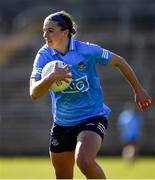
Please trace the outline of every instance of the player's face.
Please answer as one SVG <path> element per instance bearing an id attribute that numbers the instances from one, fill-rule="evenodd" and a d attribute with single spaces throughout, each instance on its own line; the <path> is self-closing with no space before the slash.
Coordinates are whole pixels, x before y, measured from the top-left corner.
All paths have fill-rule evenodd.
<path id="1" fill-rule="evenodd" d="M 61 28 L 62 27 L 58 26 L 57 22 L 46 20 L 45 21 L 43 25 L 43 36 L 45 40 L 47 45 L 48 45 L 48 47 L 56 49 L 59 49 L 59 45 L 60 47 L 62 43 L 68 36 L 67 35 L 67 30 L 61 30 Z"/>

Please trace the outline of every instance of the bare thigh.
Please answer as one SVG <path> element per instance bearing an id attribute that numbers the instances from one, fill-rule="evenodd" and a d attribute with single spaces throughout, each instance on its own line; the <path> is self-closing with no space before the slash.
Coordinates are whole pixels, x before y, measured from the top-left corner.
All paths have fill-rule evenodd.
<path id="1" fill-rule="evenodd" d="M 88 131 L 87 130 L 83 131 L 78 135 L 77 142 L 76 150 L 75 159 L 79 159 L 78 158 L 85 160 L 83 159 L 87 158 L 87 161 L 94 161 L 99 150 L 100 149 L 102 140 L 100 136 L 96 133 L 92 131 Z"/>
<path id="2" fill-rule="evenodd" d="M 77 144 L 76 148 L 75 155 L 76 162 L 81 171 L 86 177 L 88 179 L 106 179 L 106 177 L 102 169 L 95 161 L 96 156 L 100 148 L 102 140 L 101 136 L 95 132 L 84 130 L 86 131 L 82 131 L 78 136 L 77 140 Z"/>
<path id="3" fill-rule="evenodd" d="M 73 170 L 75 161 L 74 158 L 74 151 L 69 152 L 68 150 L 68 152 L 56 153 L 50 152 L 50 154 L 51 160 L 55 170 L 55 174 L 57 179 L 72 179 L 73 177 Z"/>

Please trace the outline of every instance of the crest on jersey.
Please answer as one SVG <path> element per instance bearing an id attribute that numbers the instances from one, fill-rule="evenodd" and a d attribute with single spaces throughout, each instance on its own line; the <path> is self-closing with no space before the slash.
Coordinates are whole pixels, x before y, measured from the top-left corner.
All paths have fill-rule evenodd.
<path id="1" fill-rule="evenodd" d="M 78 66 L 78 70 L 81 71 L 85 70 L 86 68 L 86 64 L 83 63 L 85 62 L 80 61 L 82 62 L 79 62 Z"/>

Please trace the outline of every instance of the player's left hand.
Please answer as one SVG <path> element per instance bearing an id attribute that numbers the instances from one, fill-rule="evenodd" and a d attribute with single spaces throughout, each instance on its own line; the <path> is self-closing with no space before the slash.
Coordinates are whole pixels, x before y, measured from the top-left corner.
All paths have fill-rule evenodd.
<path id="1" fill-rule="evenodd" d="M 143 111 L 149 107 L 150 107 L 152 103 L 152 99 L 149 95 L 145 89 L 141 89 L 140 91 L 135 94 L 135 101 L 138 108 L 142 111 Z"/>

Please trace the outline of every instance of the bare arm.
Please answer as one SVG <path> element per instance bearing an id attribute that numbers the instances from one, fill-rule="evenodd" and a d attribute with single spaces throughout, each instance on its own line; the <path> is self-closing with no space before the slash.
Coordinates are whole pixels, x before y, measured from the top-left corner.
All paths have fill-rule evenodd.
<path id="1" fill-rule="evenodd" d="M 68 74 L 70 71 L 68 66 L 67 66 L 63 68 L 59 68 L 57 64 L 56 63 L 55 70 L 54 69 L 53 73 L 49 74 L 49 75 L 42 79 L 32 78 L 30 80 L 30 95 L 33 100 L 34 100 L 44 95 L 48 90 L 53 82 L 56 81 L 62 80 L 68 82 L 67 78 L 71 78 L 71 75 Z"/>
<path id="2" fill-rule="evenodd" d="M 52 78 L 48 77 L 43 79 L 31 78 L 30 81 L 30 95 L 33 100 L 37 99 L 42 96 L 47 92 L 50 87 L 51 83 L 54 82 L 54 78 L 52 81 Z"/>
<path id="3" fill-rule="evenodd" d="M 126 61 L 126 60 L 119 56 L 115 54 L 113 54 L 110 62 L 110 66 L 119 68 L 119 69 L 128 81 L 130 84 L 135 94 L 135 101 L 138 107 L 143 111 L 148 107 L 151 105 L 152 101 L 151 97 L 150 97 L 146 91 L 142 86 L 136 76 L 133 70 L 130 66 Z"/>

